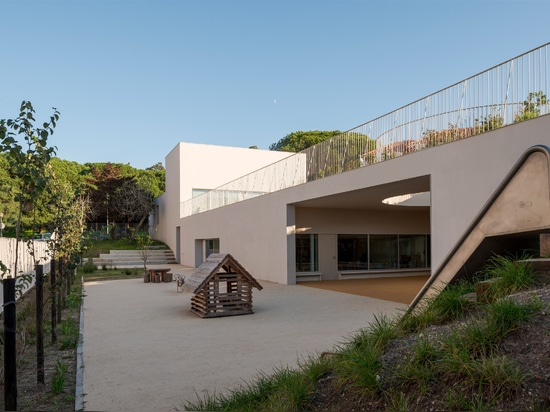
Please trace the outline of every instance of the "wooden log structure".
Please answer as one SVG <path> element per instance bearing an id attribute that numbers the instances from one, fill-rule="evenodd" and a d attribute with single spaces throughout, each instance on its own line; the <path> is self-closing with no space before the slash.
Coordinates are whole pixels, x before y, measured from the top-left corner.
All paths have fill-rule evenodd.
<path id="1" fill-rule="evenodd" d="M 183 287 L 195 294 L 191 299 L 191 311 L 202 318 L 207 318 L 253 314 L 252 290 L 255 286 L 259 291 L 263 287 L 229 254 L 211 254 L 197 269 L 194 274 L 187 278 Z"/>

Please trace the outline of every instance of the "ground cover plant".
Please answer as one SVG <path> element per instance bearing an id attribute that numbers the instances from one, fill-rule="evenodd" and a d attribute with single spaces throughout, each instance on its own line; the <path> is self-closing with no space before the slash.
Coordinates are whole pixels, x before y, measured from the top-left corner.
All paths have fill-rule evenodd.
<path id="1" fill-rule="evenodd" d="M 93 281 L 114 280 L 136 278 L 142 278 L 144 275 L 143 268 L 125 268 L 103 269 L 95 267 L 93 269 L 81 270 L 83 279 L 86 282 Z"/>
<path id="2" fill-rule="evenodd" d="M 304 361 L 295 369 L 276 369 L 272 375 L 263 374 L 256 380 L 224 393 L 207 394 L 180 405 L 180 410 L 223 411 L 294 411 L 303 410 L 334 411 L 365 410 L 422 411 L 461 410 L 525 410 L 550 411 L 550 272 L 535 273 L 531 266 L 512 257 L 498 257 L 492 259 L 473 282 L 460 282 L 446 287 L 424 307 L 396 319 L 380 316 L 370 325 L 331 352 Z M 490 293 L 480 303 L 473 298 L 477 280 L 490 280 Z"/>

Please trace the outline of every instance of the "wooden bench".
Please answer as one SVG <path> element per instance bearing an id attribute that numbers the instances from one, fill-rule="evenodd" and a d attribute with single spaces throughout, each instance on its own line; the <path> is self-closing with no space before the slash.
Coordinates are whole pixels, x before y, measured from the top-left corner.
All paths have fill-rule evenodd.
<path id="1" fill-rule="evenodd" d="M 171 269 L 167 268 L 158 269 L 160 268 L 158 268 L 156 269 L 147 269 L 151 283 L 170 282 L 171 282 L 171 272 L 169 276 L 168 275 Z"/>

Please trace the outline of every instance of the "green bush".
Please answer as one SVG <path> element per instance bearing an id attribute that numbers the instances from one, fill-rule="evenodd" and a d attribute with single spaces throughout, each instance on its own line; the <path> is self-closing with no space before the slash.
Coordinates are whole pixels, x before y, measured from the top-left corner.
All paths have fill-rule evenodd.
<path id="1" fill-rule="evenodd" d="M 85 274 L 89 274 L 94 272 L 99 269 L 98 268 L 93 262 L 93 260 L 92 258 L 88 258 L 88 259 L 84 265 L 83 266 L 83 271 Z"/>

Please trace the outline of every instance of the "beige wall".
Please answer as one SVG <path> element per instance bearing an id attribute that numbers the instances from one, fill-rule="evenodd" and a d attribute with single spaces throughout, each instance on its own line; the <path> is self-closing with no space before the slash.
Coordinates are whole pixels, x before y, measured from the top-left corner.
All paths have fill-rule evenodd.
<path id="1" fill-rule="evenodd" d="M 232 147 L 187 143 L 182 142 L 177 145 L 174 151 L 179 152 L 180 160 L 179 164 L 180 190 L 181 201 L 192 198 L 192 189 L 213 189 L 247 174 L 292 155 L 292 153 L 253 149 Z"/>
<path id="2" fill-rule="evenodd" d="M 192 198 L 192 189 L 213 189 L 235 179 L 278 161 L 293 154 L 291 153 L 254 149 L 187 143 L 180 142 L 166 157 L 166 193 L 157 199 L 158 211 L 158 223 L 155 227 L 154 237 L 167 243 L 177 256 L 176 246 L 176 227 L 180 225 L 180 208 L 181 202 Z M 187 238 L 184 225 L 181 226 L 181 239 Z M 180 253 L 187 253 L 186 259 L 190 258 L 188 249 Z M 192 264 L 188 260 L 186 264 Z M 204 239 L 209 237 L 200 237 Z"/>
<path id="3" fill-rule="evenodd" d="M 370 211 L 347 209 L 328 209 L 304 208 L 296 207 L 296 227 L 301 233 L 348 234 L 426 234 L 430 233 L 430 227 L 429 212 L 418 211 L 405 207 L 392 211 Z"/>
<path id="4" fill-rule="evenodd" d="M 550 115 L 542 117 L 455 142 L 291 188 L 181 219 L 170 220 L 169 227 L 182 226 L 182 263 L 194 265 L 194 239 L 219 238 L 221 252 L 231 253 L 255 278 L 281 283 L 295 283 L 293 246 L 295 226 L 316 228 L 324 237 L 355 230 L 384 233 L 424 233 L 429 226 L 432 243 L 432 272 L 436 269 L 454 246 L 503 179 L 524 151 L 533 145 L 540 144 L 550 145 Z M 373 187 L 384 187 L 393 183 L 421 176 L 429 176 L 432 201 L 430 213 L 416 214 L 401 207 L 399 213 L 372 215 L 368 213 L 319 209 L 306 211 L 293 206 L 307 200 Z M 327 237 L 324 247 L 334 241 Z M 169 243 L 169 238 L 160 237 Z"/>

